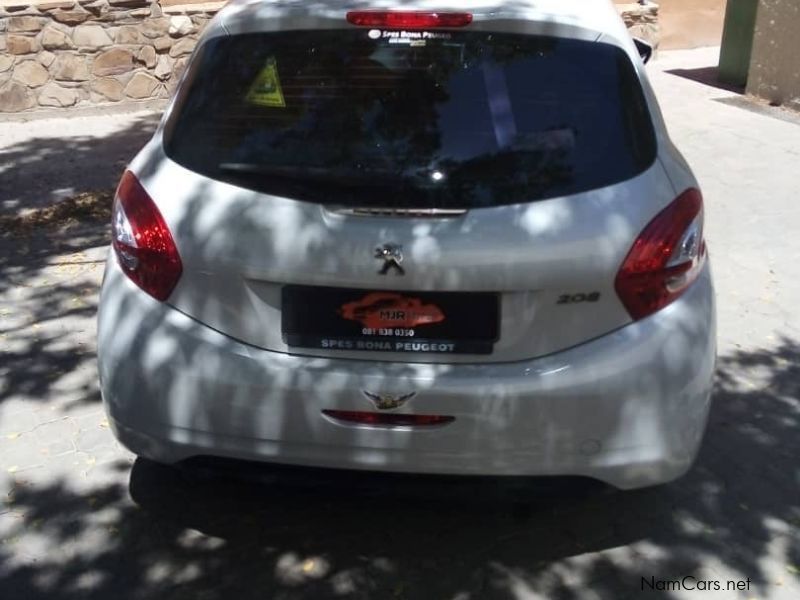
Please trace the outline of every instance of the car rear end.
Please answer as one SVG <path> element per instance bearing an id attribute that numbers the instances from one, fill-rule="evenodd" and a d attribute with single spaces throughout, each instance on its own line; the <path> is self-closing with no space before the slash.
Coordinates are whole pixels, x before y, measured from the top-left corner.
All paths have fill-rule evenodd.
<path id="1" fill-rule="evenodd" d="M 114 252 L 109 256 L 99 319 L 100 377 L 109 417 L 120 439 L 136 453 L 169 463 L 206 455 L 328 467 L 478 475 L 581 475 L 627 488 L 668 481 L 685 472 L 694 458 L 705 427 L 715 354 L 713 292 L 702 233 L 702 197 L 689 170 L 672 147 L 630 40 L 605 8 L 594 17 L 531 3 L 525 10 L 489 5 L 468 10 L 364 11 L 326 3 L 312 14 L 279 2 L 235 5 L 224 11 L 202 40 L 160 130 L 131 165 L 118 190 L 114 218 Z"/>

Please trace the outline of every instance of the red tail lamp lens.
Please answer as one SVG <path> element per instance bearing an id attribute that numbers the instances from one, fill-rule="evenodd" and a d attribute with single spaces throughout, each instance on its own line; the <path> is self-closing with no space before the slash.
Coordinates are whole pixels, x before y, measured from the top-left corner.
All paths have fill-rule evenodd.
<path id="1" fill-rule="evenodd" d="M 454 421 L 455 417 L 450 416 L 405 414 L 382 413 L 355 411 L 329 410 L 322 410 L 323 414 L 335 420 L 350 423 L 371 425 L 378 426 L 393 426 L 424 427 L 439 426 L 448 424 Z"/>
<path id="2" fill-rule="evenodd" d="M 397 29 L 452 28 L 468 26 L 473 20 L 473 15 L 469 13 L 452 13 L 409 11 L 352 11 L 347 13 L 347 22 L 358 26 Z"/>
<path id="3" fill-rule="evenodd" d="M 700 274 L 706 258 L 706 248 L 703 236 L 703 201 L 701 193 L 695 189 L 689 189 L 678 197 L 651 221 L 636 240 L 625 260 L 616 278 L 615 287 L 619 297 L 634 320 L 645 318 L 663 308 L 681 296 Z"/>
<path id="4" fill-rule="evenodd" d="M 140 288 L 158 300 L 165 301 L 169 296 L 180 278 L 182 271 L 182 263 L 172 236 L 163 218 L 155 204 L 131 171 L 126 171 L 119 184 L 114 202 L 112 218 L 112 244 L 122 270 Z"/>

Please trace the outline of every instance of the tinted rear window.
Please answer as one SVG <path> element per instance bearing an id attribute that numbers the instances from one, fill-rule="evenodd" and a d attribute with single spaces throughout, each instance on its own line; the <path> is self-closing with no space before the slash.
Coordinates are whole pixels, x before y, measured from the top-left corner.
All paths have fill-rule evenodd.
<path id="1" fill-rule="evenodd" d="M 173 160 L 205 176 L 272 194 L 332 205 L 391 208 L 473 208 L 527 202 L 585 191 L 624 181 L 644 171 L 655 159 L 655 139 L 650 117 L 634 67 L 623 51 L 611 45 L 567 39 L 475 32 L 400 32 L 353 30 L 265 33 L 210 39 L 194 62 L 166 129 L 166 152 Z"/>

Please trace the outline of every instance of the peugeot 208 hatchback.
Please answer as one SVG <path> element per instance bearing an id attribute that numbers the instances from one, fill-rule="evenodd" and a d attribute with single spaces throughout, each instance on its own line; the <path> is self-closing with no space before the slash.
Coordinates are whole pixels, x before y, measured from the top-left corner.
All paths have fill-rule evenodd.
<path id="1" fill-rule="evenodd" d="M 106 409 L 117 438 L 134 453 L 166 464 L 206 456 L 334 468 L 445 474 L 584 476 L 624 489 L 663 483 L 684 474 L 697 454 L 707 419 L 715 355 L 715 307 L 703 233 L 703 201 L 695 179 L 668 136 L 640 57 L 610 1 L 538 0 L 404 3 L 397 11 L 380 2 L 233 0 L 207 28 L 155 136 L 131 163 L 118 186 L 113 213 L 113 250 L 108 258 L 99 314 L 99 373 Z"/>

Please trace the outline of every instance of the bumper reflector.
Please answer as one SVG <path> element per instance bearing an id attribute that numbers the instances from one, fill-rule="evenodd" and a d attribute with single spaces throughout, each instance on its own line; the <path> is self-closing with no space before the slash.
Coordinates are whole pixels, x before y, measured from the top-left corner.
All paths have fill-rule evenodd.
<path id="1" fill-rule="evenodd" d="M 381 426 L 424 427 L 440 426 L 448 424 L 454 421 L 455 417 L 450 416 L 384 413 L 356 411 L 328 410 L 322 410 L 324 415 L 335 420 L 350 423 Z"/>

